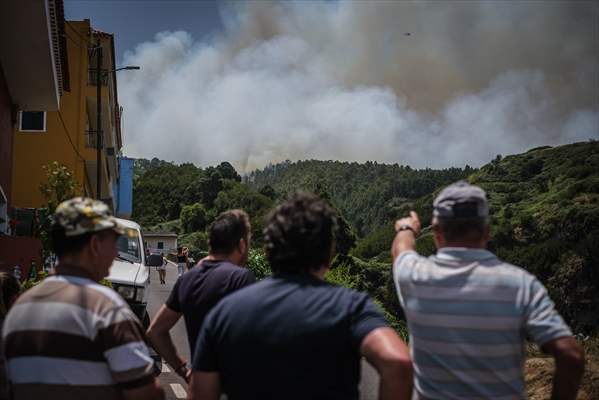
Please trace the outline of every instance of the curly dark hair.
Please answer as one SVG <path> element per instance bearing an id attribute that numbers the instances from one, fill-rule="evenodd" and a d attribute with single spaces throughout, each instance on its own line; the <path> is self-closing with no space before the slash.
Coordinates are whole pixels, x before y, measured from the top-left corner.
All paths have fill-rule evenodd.
<path id="1" fill-rule="evenodd" d="M 274 209 L 267 218 L 264 233 L 266 255 L 271 265 L 273 272 L 307 273 L 330 261 L 334 245 L 334 231 L 336 227 L 336 217 L 335 212 L 324 200 L 313 194 L 302 192 L 297 192 L 288 201 Z"/>

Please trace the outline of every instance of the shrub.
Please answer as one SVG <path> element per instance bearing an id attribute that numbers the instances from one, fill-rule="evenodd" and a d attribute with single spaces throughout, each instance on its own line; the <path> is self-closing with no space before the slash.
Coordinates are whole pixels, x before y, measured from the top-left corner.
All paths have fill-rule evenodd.
<path id="1" fill-rule="evenodd" d="M 260 280 L 271 275 L 272 273 L 270 266 L 262 250 L 256 249 L 250 249 L 247 264 L 247 268 L 253 273 L 257 280 Z"/>
<path id="2" fill-rule="evenodd" d="M 204 207 L 201 203 L 195 203 L 195 204 L 188 206 L 183 207 L 180 214 L 181 225 L 182 225 L 185 232 L 188 233 L 200 231 L 204 231 L 206 227 L 206 211 Z"/>

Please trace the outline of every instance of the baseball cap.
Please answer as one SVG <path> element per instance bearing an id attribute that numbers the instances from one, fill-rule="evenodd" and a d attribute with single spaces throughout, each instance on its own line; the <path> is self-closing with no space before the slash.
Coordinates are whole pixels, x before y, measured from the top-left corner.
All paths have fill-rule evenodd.
<path id="1" fill-rule="evenodd" d="M 107 205 L 100 201 L 84 197 L 76 197 L 59 204 L 54 214 L 54 223 L 62 227 L 65 231 L 65 236 L 69 237 L 111 229 L 120 234 L 125 234 L 125 228 L 111 213 Z"/>
<path id="2" fill-rule="evenodd" d="M 476 217 L 483 218 L 487 218 L 489 214 L 488 204 L 485 191 L 479 187 L 462 180 L 452 184 L 442 190 L 433 202 L 433 216 L 444 218 L 471 218 Z"/>

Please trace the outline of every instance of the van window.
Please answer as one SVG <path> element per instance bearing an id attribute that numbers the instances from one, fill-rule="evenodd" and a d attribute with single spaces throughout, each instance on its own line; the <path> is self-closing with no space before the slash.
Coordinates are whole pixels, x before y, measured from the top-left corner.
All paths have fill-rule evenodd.
<path id="1" fill-rule="evenodd" d="M 141 256 L 140 237 L 138 231 L 134 229 L 127 228 L 125 234 L 120 236 L 117 242 L 118 253 L 120 257 L 133 262 L 141 262 Z"/>

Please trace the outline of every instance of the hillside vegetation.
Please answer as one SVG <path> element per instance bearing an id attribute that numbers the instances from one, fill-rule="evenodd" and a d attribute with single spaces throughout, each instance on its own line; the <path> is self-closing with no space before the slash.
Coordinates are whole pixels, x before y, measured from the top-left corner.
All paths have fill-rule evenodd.
<path id="1" fill-rule="evenodd" d="M 599 142 L 588 142 L 552 148 L 538 148 L 523 154 L 495 160 L 470 177 L 470 181 L 484 188 L 489 194 L 493 233 L 490 249 L 509 262 L 522 266 L 540 278 L 546 285 L 560 312 L 569 322 L 576 332 L 590 332 L 599 328 L 599 202 Z"/>
<path id="2" fill-rule="evenodd" d="M 329 200 L 342 216 L 338 240 L 341 246 L 327 279 L 341 284 L 369 292 L 383 307 L 388 318 L 398 330 L 403 331 L 403 317 L 391 282 L 389 248 L 394 235 L 392 226 L 395 219 L 414 209 L 420 214 L 425 227 L 418 241 L 418 251 L 426 255 L 435 252 L 429 227 L 434 196 L 446 185 L 463 178 L 484 188 L 489 196 L 493 239 L 488 247 L 504 260 L 525 268 L 540 278 L 547 287 L 559 310 L 577 333 L 594 334 L 599 328 L 599 164 L 599 142 L 591 141 L 552 148 L 548 147 L 533 149 L 523 154 L 496 158 L 478 170 L 470 168 L 428 169 L 416 170 L 406 166 L 366 163 L 362 164 L 330 161 L 314 161 L 286 162 L 255 171 L 242 179 L 228 162 L 204 169 L 188 164 L 177 165 L 158 160 L 137 160 L 134 186 L 134 218 L 146 228 L 157 230 L 171 230 L 180 234 L 180 241 L 196 250 L 207 250 L 205 228 L 219 212 L 232 208 L 243 208 L 252 216 L 254 248 L 250 264 L 261 277 L 268 273 L 268 266 L 259 250 L 264 216 L 276 204 L 297 189 L 315 191 Z"/>
<path id="3" fill-rule="evenodd" d="M 386 223 L 397 207 L 430 193 L 440 187 L 464 178 L 476 171 L 470 167 L 435 170 L 431 169 L 413 169 L 409 166 L 380 164 L 376 162 L 367 162 L 362 164 L 351 162 L 306 160 L 292 163 L 288 161 L 251 172 L 244 181 L 257 190 L 269 186 L 283 199 L 296 190 L 319 192 L 325 191 L 330 195 L 330 199 L 352 226 L 357 235 L 361 237 L 367 234 L 380 225 Z"/>

